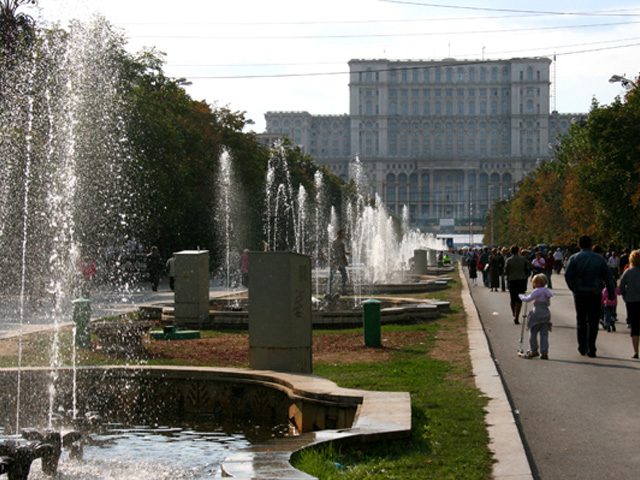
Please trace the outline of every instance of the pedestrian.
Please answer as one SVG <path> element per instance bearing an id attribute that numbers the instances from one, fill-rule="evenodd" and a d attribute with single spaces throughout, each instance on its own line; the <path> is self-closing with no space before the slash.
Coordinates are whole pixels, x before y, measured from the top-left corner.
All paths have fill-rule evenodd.
<path id="1" fill-rule="evenodd" d="M 609 257 L 607 261 L 609 267 L 612 273 L 614 280 L 617 281 L 619 277 L 619 268 L 620 258 L 617 253 L 616 251 L 613 251 Z"/>
<path id="2" fill-rule="evenodd" d="M 94 262 L 86 253 L 78 263 L 79 268 L 81 275 L 81 293 L 83 297 L 88 298 L 92 289 L 93 280 L 97 272 L 97 268 Z"/>
<path id="3" fill-rule="evenodd" d="M 478 256 L 474 250 L 470 249 L 467 256 L 467 261 L 469 273 L 469 277 L 472 281 L 473 286 L 477 286 L 477 276 L 478 260 Z"/>
<path id="4" fill-rule="evenodd" d="M 544 273 L 546 265 L 545 260 L 542 255 L 542 252 L 538 250 L 535 253 L 535 255 L 531 262 L 532 266 L 532 276 L 542 273 Z"/>
<path id="5" fill-rule="evenodd" d="M 507 278 L 507 282 L 510 295 L 510 304 L 514 322 L 515 324 L 519 324 L 519 316 L 522 305 L 522 301 L 519 297 L 520 294 L 525 294 L 527 287 L 527 281 L 529 274 L 530 264 L 529 260 L 519 254 L 519 249 L 517 245 L 513 245 L 510 249 L 511 256 L 505 261 L 505 274 Z"/>
<path id="6" fill-rule="evenodd" d="M 339 272 L 342 278 L 342 295 L 346 294 L 346 286 L 348 279 L 346 268 L 348 264 L 346 256 L 351 254 L 347 250 L 344 241 L 345 237 L 345 233 L 342 229 L 337 232 L 337 236 L 333 241 L 331 246 L 330 259 L 329 294 L 333 293 L 332 286 L 333 288 L 333 277 Z"/>
<path id="7" fill-rule="evenodd" d="M 487 267 L 490 256 L 490 253 L 488 247 L 484 247 L 483 251 L 480 255 L 479 260 L 479 266 L 481 270 L 482 274 L 483 284 L 486 288 L 489 284 L 488 273 L 488 267 Z"/>
<path id="8" fill-rule="evenodd" d="M 504 271 L 504 264 L 503 266 L 502 273 L 500 276 L 501 284 L 501 288 L 502 292 L 506 292 L 506 277 Z M 505 263 L 507 259 L 510 255 L 509 250 L 506 246 L 501 249 L 500 253 L 502 256 Z"/>
<path id="9" fill-rule="evenodd" d="M 243 253 L 240 257 L 239 262 L 239 266 L 241 274 L 241 279 L 242 285 L 248 288 L 249 284 L 249 249 L 244 249 Z"/>
<path id="10" fill-rule="evenodd" d="M 613 300 L 608 299 L 608 292 L 605 286 L 602 292 L 602 303 L 603 321 L 602 326 L 607 332 L 616 331 L 615 321 L 617 323 L 617 296 L 621 294 L 620 289 L 617 285 L 615 288 L 615 296 Z"/>
<path id="11" fill-rule="evenodd" d="M 620 257 L 618 268 L 619 268 L 620 275 L 622 275 L 627 267 L 629 263 L 629 258 L 631 251 L 629 248 L 625 248 L 621 256 Z"/>
<path id="12" fill-rule="evenodd" d="M 166 270 L 168 274 L 169 278 L 169 284 L 171 291 L 175 291 L 175 251 L 167 261 L 166 264 Z"/>
<path id="13" fill-rule="evenodd" d="M 489 259 L 489 280 L 491 291 L 499 292 L 497 291 L 500 286 L 500 278 L 503 272 L 504 268 L 504 259 L 498 252 L 497 248 L 493 248 L 491 251 L 491 256 Z"/>
<path id="14" fill-rule="evenodd" d="M 149 275 L 149 279 L 151 283 L 153 291 L 157 291 L 160 279 L 165 266 L 162 260 L 158 250 L 158 246 L 153 246 L 150 253 L 147 256 L 147 270 Z"/>
<path id="15" fill-rule="evenodd" d="M 581 355 L 586 355 L 590 357 L 596 357 L 596 341 L 598 332 L 601 304 L 601 293 L 603 285 L 607 287 L 608 298 L 612 300 L 615 295 L 615 284 L 609 268 L 603 256 L 596 252 L 592 251 L 592 241 L 589 236 L 584 235 L 578 240 L 580 251 L 570 257 L 565 269 L 565 279 L 568 287 L 573 293 L 575 307 L 576 311 L 578 350 Z"/>
<path id="16" fill-rule="evenodd" d="M 548 283 L 548 288 L 552 290 L 552 276 L 554 269 L 555 264 L 555 260 L 552 252 L 549 251 L 545 259 L 545 268 L 544 272 L 547 277 Z"/>
<path id="17" fill-rule="evenodd" d="M 550 299 L 554 294 L 547 287 L 547 277 L 543 274 L 536 274 L 532 280 L 532 285 L 534 289 L 531 295 L 520 294 L 519 297 L 523 302 L 533 302 L 533 310 L 530 311 L 527 317 L 527 328 L 530 333 L 529 339 L 530 347 L 529 351 L 526 353 L 525 358 L 534 358 L 540 356 L 541 359 L 548 360 L 548 336 L 551 328 Z"/>
<path id="18" fill-rule="evenodd" d="M 629 257 L 629 266 L 622 275 L 619 288 L 627 309 L 627 321 L 631 327 L 631 337 L 634 353 L 632 358 L 638 359 L 638 352 L 640 337 L 640 250 L 634 250 Z"/>
<path id="19" fill-rule="evenodd" d="M 554 254 L 554 261 L 555 269 L 557 274 L 560 274 L 564 264 L 564 254 L 561 248 L 557 248 L 556 252 Z"/>

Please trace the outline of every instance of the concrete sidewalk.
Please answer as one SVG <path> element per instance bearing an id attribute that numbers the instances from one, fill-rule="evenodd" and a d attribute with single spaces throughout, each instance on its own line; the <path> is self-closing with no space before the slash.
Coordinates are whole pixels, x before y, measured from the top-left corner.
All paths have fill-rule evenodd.
<path id="1" fill-rule="evenodd" d="M 52 317 L 53 305 L 52 300 L 44 299 L 35 307 L 26 301 L 21 304 L 19 296 L 0 296 L 0 339 L 14 338 L 26 334 L 51 330 L 57 324 Z M 140 306 L 151 304 L 172 304 L 174 300 L 174 293 L 165 285 L 161 285 L 160 289 L 155 292 L 147 288 L 141 288 L 126 292 L 99 291 L 92 293 L 89 299 L 91 303 L 91 318 L 96 319 L 126 314 L 137 311 Z M 210 287 L 210 299 L 230 294 L 244 291 L 247 289 L 227 289 L 220 287 Z M 72 325 L 72 309 L 71 306 L 62 319 L 58 319 L 58 327 Z"/>
<path id="2" fill-rule="evenodd" d="M 490 440 L 490 448 L 496 461 L 493 467 L 493 478 L 497 480 L 507 479 L 512 480 L 530 480 L 534 478 L 507 394 L 491 353 L 488 342 L 475 305 L 471 296 L 467 279 L 460 265 L 460 275 L 462 287 L 462 299 L 467 319 L 471 361 L 476 385 L 481 392 L 488 398 L 486 421 Z"/>

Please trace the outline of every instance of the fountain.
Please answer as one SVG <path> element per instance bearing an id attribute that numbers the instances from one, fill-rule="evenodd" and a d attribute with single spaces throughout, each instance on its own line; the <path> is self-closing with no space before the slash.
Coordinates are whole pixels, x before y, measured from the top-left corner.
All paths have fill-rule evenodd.
<path id="1" fill-rule="evenodd" d="M 63 367 L 60 362 L 62 320 L 69 317 L 72 303 L 88 285 L 78 273 L 79 262 L 107 256 L 117 275 L 123 260 L 116 253 L 132 240 L 128 206 L 139 194 L 129 184 L 130 153 L 126 149 L 126 110 L 119 95 L 123 80 L 110 50 L 119 43 L 105 22 L 98 19 L 89 24 L 72 23 L 68 34 L 57 30 L 39 31 L 36 46 L 18 63 L 0 70 L 0 124 L 12 127 L 0 129 L 0 155 L 7 160 L 0 167 L 0 174 L 5 180 L 0 187 L 0 241 L 5 246 L 0 293 L 19 297 L 15 318 L 20 325 L 20 347 L 24 328 L 35 311 L 44 314 L 54 331 L 49 368 L 2 369 L 0 375 L 3 388 L 0 393 L 2 436 L 25 434 L 26 444 L 11 437 L 2 442 L 0 470 L 14 478 L 27 478 L 32 460 L 41 457 L 43 473 L 56 471 L 59 458 L 79 456 L 76 425 L 83 423 L 84 413 L 96 411 L 111 423 L 124 416 L 129 422 L 155 425 L 163 421 L 192 415 L 254 415 L 259 413 L 277 425 L 287 425 L 291 419 L 302 433 L 323 428 L 350 429 L 363 398 L 345 400 L 313 393 L 308 400 L 301 399 L 304 389 L 284 386 L 294 378 L 266 380 L 264 374 L 196 369 L 127 367 L 87 368 Z M 295 194 L 283 151 L 276 149 L 268 165 L 266 237 L 272 250 L 325 251 L 340 222 L 334 208 L 328 220 L 321 191 L 322 179 L 318 178 L 316 213 L 313 217 L 312 196 L 301 186 Z M 357 245 L 359 259 L 365 264 L 373 257 L 356 238 L 366 234 L 366 226 L 357 219 L 371 207 L 361 198 L 350 209 L 348 229 Z M 227 226 L 225 246 L 227 253 L 233 248 L 233 231 L 226 208 L 222 219 Z M 114 478 L 112 472 L 91 473 L 92 478 Z M 406 422 L 401 429 L 389 429 L 394 434 L 407 435 Z M 231 259 L 227 258 L 227 286 L 230 282 Z M 37 430 L 21 428 L 24 424 L 41 428 Z M 227 173 L 223 171 L 223 184 L 229 184 Z M 311 233 L 312 217 L 317 231 Z M 94 430 L 81 438 L 96 436 Z M 165 478 L 179 477 L 174 471 Z M 105 435 L 104 444 L 113 440 Z"/>

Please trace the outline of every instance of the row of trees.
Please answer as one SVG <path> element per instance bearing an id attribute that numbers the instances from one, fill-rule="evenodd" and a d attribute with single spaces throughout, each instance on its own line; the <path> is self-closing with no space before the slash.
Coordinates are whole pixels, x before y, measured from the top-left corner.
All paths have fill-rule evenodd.
<path id="1" fill-rule="evenodd" d="M 215 261 L 223 261 L 219 251 L 225 248 L 218 207 L 222 201 L 218 184 L 221 156 L 225 151 L 231 159 L 234 185 L 234 219 L 236 226 L 233 248 L 262 249 L 265 229 L 265 178 L 270 156 L 278 154 L 287 165 L 293 190 L 303 184 L 310 198 L 315 198 L 314 176 L 321 168 L 291 144 L 275 152 L 261 144 L 253 133 L 243 132 L 250 123 L 244 113 L 189 97 L 182 81 L 166 77 L 163 71 L 164 55 L 152 49 L 135 54 L 127 52 L 125 38 L 104 19 L 96 18 L 90 25 L 72 22 L 68 29 L 42 27 L 19 11 L 21 6 L 33 4 L 35 0 L 0 0 L 0 173 L 4 179 L 0 185 L 0 239 L 7 253 L 0 264 L 8 284 L 18 284 L 24 247 L 43 254 L 29 255 L 27 269 L 36 277 L 56 269 L 51 259 L 60 257 L 75 241 L 81 253 L 98 258 L 132 240 L 147 247 L 157 245 L 165 257 L 178 250 L 201 248 L 212 250 Z M 339 211 L 344 184 L 323 169 L 325 195 Z M 52 255 L 54 241 L 71 242 Z M 54 209 L 69 211 L 70 217 L 56 216 Z M 64 177 L 56 174 L 60 169 L 71 169 Z"/>
<path id="2" fill-rule="evenodd" d="M 603 245 L 614 248 L 638 246 L 640 239 L 640 91 L 637 83 L 625 79 L 626 93 L 624 98 L 618 98 L 610 105 L 601 105 L 594 100 L 586 120 L 572 125 L 568 133 L 562 138 L 553 160 L 543 164 L 534 172 L 519 183 L 516 194 L 509 200 L 496 202 L 490 213 L 485 238 L 489 238 L 492 227 L 495 244 L 519 244 L 534 245 L 540 243 L 560 245 L 574 245 L 581 234 L 589 234 Z"/>

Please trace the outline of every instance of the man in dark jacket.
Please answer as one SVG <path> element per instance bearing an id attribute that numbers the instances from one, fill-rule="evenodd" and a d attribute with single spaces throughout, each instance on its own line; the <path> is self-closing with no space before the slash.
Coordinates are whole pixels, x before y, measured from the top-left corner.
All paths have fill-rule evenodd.
<path id="1" fill-rule="evenodd" d="M 577 327 L 578 349 L 581 355 L 586 355 L 590 357 L 596 357 L 596 341 L 600 315 L 602 292 L 603 286 L 606 286 L 609 299 L 615 299 L 615 284 L 610 270 L 604 258 L 591 250 L 592 244 L 591 238 L 585 235 L 579 238 L 580 252 L 571 256 L 565 269 L 565 279 L 569 288 L 573 293 L 577 319 Z"/>

